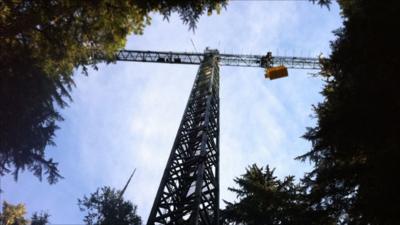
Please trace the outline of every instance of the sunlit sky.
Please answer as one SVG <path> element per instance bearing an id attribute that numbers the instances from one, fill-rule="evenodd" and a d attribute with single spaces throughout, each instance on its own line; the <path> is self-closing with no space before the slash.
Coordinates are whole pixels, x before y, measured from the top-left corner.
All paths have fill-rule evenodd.
<path id="1" fill-rule="evenodd" d="M 83 214 L 77 206 L 77 200 L 105 185 L 121 189 L 135 167 L 136 173 L 124 196 L 138 206 L 138 213 L 146 223 L 188 97 L 198 66 L 187 65 L 153 64 L 126 62 L 119 62 L 111 65 L 100 65 L 98 71 L 90 71 L 87 77 L 77 71 L 75 75 L 76 86 L 72 93 L 74 100 L 69 107 L 61 111 L 66 121 L 60 123 L 55 140 L 57 146 L 47 148 L 48 156 L 59 162 L 59 168 L 64 178 L 54 185 L 41 182 L 29 172 L 22 173 L 16 183 L 10 174 L 1 178 L 1 199 L 14 204 L 25 203 L 29 214 L 42 210 L 51 214 L 50 222 L 54 224 L 82 224 Z M 322 100 L 320 93 L 323 84 L 320 79 L 311 75 L 317 71 L 289 70 L 289 77 L 273 81 L 265 80 L 262 68 L 221 67 L 220 76 L 221 121 L 220 144 L 220 181 L 221 199 L 232 201 L 237 197 L 226 189 L 233 184 L 233 178 L 244 173 L 246 166 L 255 163 L 261 166 L 269 165 L 275 169 L 278 176 L 294 175 L 299 177 L 312 168 L 307 164 L 293 159 L 310 149 L 310 144 L 301 138 L 308 126 L 313 126 L 317 121 L 313 118 L 312 105 Z M 194 51 L 191 40 L 195 43 L 197 50 L 202 51 L 207 47 L 216 48 L 223 53 L 252 54 L 264 54 L 271 50 L 273 55 L 294 56 L 317 56 L 321 53 L 329 55 L 329 41 L 334 40 L 333 30 L 341 26 L 341 18 L 336 4 L 329 10 L 305 1 L 232 1 L 220 15 L 202 16 L 194 33 L 187 28 L 175 14 L 167 21 L 157 14 L 153 15 L 152 24 L 146 28 L 141 36 L 129 36 L 126 49 L 174 51 Z"/>

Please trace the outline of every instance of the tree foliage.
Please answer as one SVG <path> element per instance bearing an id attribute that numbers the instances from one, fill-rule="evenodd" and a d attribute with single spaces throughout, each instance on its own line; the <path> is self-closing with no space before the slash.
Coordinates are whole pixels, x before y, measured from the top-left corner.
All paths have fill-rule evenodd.
<path id="1" fill-rule="evenodd" d="M 108 187 L 103 187 L 98 189 L 88 197 L 84 196 L 84 199 L 78 199 L 78 204 L 81 211 L 86 211 L 87 215 L 85 216 L 84 221 L 88 225 L 107 225 L 111 224 L 126 225 L 141 225 L 141 217 L 138 215 L 136 213 L 137 206 L 132 204 L 130 201 L 125 201 L 121 195 L 121 191 Z"/>
<path id="2" fill-rule="evenodd" d="M 44 225 L 49 224 L 49 219 L 50 215 L 49 214 L 45 212 L 41 212 L 41 213 L 36 212 L 32 215 L 30 225 Z"/>
<path id="3" fill-rule="evenodd" d="M 58 111 L 71 101 L 70 92 L 74 86 L 73 77 L 73 70 L 81 66 L 86 73 L 88 66 L 93 66 L 102 61 L 111 61 L 115 52 L 125 46 L 127 34 L 141 34 L 146 26 L 151 23 L 150 12 L 160 12 L 167 20 L 174 11 L 179 14 L 183 22 L 194 28 L 197 21 L 202 14 L 220 10 L 226 4 L 226 0 L 208 0 L 200 1 L 194 0 L 184 1 L 180 0 L 116 1 L 109 0 L 95 1 L 72 1 L 68 0 L 46 1 L 34 1 L 26 0 L 8 1 L 0 1 L 0 145 L 0 176 L 12 172 L 16 179 L 20 171 L 26 169 L 33 172 L 40 180 L 45 173 L 50 184 L 55 183 L 61 177 L 57 168 L 57 164 L 51 158 L 47 159 L 45 153 L 46 146 L 54 144 L 54 137 L 58 122 L 62 121 L 62 117 Z"/>
<path id="4" fill-rule="evenodd" d="M 234 181 L 238 186 L 238 188 L 229 188 L 229 190 L 237 194 L 238 202 L 224 202 L 227 204 L 226 208 L 222 213 L 227 223 L 234 224 L 259 225 L 276 225 L 280 224 L 291 225 L 311 224 L 311 214 L 308 208 L 308 204 L 305 190 L 300 184 L 296 184 L 293 176 L 288 176 L 281 180 L 274 176 L 274 171 L 267 166 L 264 168 L 254 164 L 246 169 L 246 173 L 240 177 L 235 178 Z"/>
<path id="5" fill-rule="evenodd" d="M 399 5 L 393 1 L 363 0 L 354 0 L 348 1 L 338 0 L 344 21 L 344 26 L 336 32 L 337 40 L 331 43 L 332 51 L 330 59 L 326 61 L 321 75 L 327 81 L 322 93 L 326 99 L 315 107 L 318 122 L 316 126 L 308 130 L 304 137 L 312 142 L 312 149 L 299 159 L 308 160 L 314 163 L 314 170 L 304 179 L 311 191 L 311 200 L 314 207 L 323 210 L 328 214 L 336 217 L 338 224 L 397 224 L 399 208 L 395 203 L 399 200 L 398 192 L 400 188 L 396 180 L 400 157 L 400 103 L 398 67 L 400 60 L 398 52 L 400 38 L 398 32 L 393 32 L 394 27 L 400 27 Z"/>
<path id="6" fill-rule="evenodd" d="M 315 4 L 316 3 L 320 5 L 322 8 L 322 6 L 326 6 L 328 9 L 329 7 L 332 2 L 332 0 L 310 0 L 311 2 Z"/>
<path id="7" fill-rule="evenodd" d="M 26 213 L 26 209 L 24 204 L 13 205 L 8 203 L 4 200 L 2 209 L 2 213 L 0 213 L 0 225 L 26 225 L 29 223 L 28 222 L 24 217 Z"/>

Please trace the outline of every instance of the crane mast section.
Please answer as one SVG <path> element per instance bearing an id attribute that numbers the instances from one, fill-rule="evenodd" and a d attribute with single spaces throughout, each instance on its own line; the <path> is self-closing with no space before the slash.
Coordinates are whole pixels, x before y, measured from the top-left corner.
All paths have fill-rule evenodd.
<path id="1" fill-rule="evenodd" d="M 213 53 L 205 55 L 205 60 L 201 63 L 185 110 L 163 175 L 148 220 L 147 225 L 219 225 L 219 189 L 219 69 L 216 57 Z"/>
<path id="2" fill-rule="evenodd" d="M 291 69 L 320 69 L 319 58 L 301 57 L 272 56 L 269 60 L 266 61 L 266 56 L 258 55 L 232 54 L 218 54 L 219 65 L 224 66 L 253 67 L 259 67 L 266 68 L 283 65 Z M 120 50 L 116 55 L 116 60 L 121 61 L 147 62 L 156 63 L 182 64 L 199 65 L 204 59 L 205 55 L 204 53 L 184 52 L 174 52 L 152 51 Z"/>

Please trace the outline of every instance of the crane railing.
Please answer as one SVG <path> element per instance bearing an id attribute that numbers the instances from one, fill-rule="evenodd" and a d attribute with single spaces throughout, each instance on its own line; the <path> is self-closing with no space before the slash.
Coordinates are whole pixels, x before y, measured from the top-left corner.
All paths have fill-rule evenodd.
<path id="1" fill-rule="evenodd" d="M 230 54 L 220 54 L 217 52 L 207 52 L 203 53 L 185 52 L 148 51 L 129 50 L 121 50 L 116 55 L 116 60 L 121 61 L 147 62 L 158 63 L 187 64 L 199 65 L 202 62 L 206 54 L 217 54 L 219 59 L 219 64 L 223 66 L 255 67 L 269 68 L 275 66 L 283 65 L 288 68 L 297 69 L 320 69 L 320 63 L 318 58 L 304 57 L 289 57 L 283 56 L 261 55 Z"/>

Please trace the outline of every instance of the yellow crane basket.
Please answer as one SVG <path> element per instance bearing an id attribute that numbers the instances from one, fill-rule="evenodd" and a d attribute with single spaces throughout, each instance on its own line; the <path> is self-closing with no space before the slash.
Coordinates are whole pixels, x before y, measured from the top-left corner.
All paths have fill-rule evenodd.
<path id="1" fill-rule="evenodd" d="M 265 73 L 265 78 L 268 78 L 272 80 L 275 79 L 285 77 L 289 76 L 288 75 L 288 71 L 286 67 L 282 65 L 280 66 L 273 67 L 269 68 L 266 68 Z"/>

